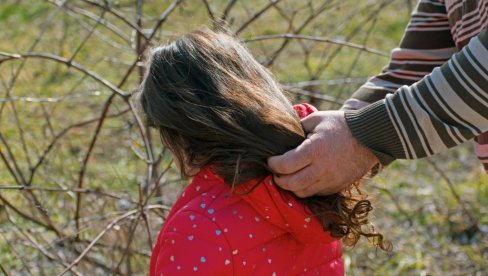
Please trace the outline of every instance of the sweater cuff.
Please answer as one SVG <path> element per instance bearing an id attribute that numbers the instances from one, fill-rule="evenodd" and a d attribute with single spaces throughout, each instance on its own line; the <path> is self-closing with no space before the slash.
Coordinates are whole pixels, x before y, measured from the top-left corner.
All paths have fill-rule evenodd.
<path id="1" fill-rule="evenodd" d="M 345 110 L 345 118 L 353 136 L 358 140 L 360 144 L 371 150 L 374 153 L 384 167 L 398 158 L 404 158 L 405 154 L 399 138 L 386 108 L 384 100 L 380 100 L 368 106 L 358 110 Z"/>

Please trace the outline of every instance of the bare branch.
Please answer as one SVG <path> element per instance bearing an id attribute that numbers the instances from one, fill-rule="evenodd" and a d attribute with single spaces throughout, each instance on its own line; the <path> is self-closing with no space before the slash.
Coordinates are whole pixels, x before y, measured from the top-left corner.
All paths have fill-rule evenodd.
<path id="1" fill-rule="evenodd" d="M 102 9 L 102 15 L 98 16 L 86 10 L 76 7 L 77 6 L 64 5 L 63 9 L 69 12 L 83 16 L 91 20 L 95 21 L 95 24 L 90 32 L 93 33 L 95 26 L 102 25 L 113 33 L 120 38 L 130 46 L 130 39 L 123 31 L 119 29 L 114 25 L 107 21 L 104 17 L 106 9 Z M 58 6 L 60 5 L 53 0 L 47 0 L 51 3 Z"/>
<path id="2" fill-rule="evenodd" d="M 147 40 L 147 38 L 138 26 L 129 21 L 126 17 L 112 7 L 110 6 L 108 2 L 104 2 L 104 4 L 103 5 L 97 2 L 90 0 L 81 0 L 84 2 L 91 5 L 101 8 L 115 16 L 115 17 L 119 19 L 129 26 L 141 37 L 146 40 Z"/>
<path id="3" fill-rule="evenodd" d="M 229 14 L 234 5 L 236 4 L 237 0 L 229 0 L 229 1 L 224 10 L 221 17 L 221 21 L 226 21 Z"/>
<path id="4" fill-rule="evenodd" d="M 389 58 L 389 54 L 375 49 L 369 48 L 363 45 L 356 44 L 336 39 L 327 38 L 310 36 L 286 33 L 284 34 L 267 35 L 259 36 L 243 40 L 245 43 L 264 40 L 279 39 L 295 39 L 308 40 L 327 43 L 335 44 L 352 48 L 358 49 L 362 51 L 374 54 L 382 57 Z"/>
<path id="5" fill-rule="evenodd" d="M 310 92 L 306 90 L 300 89 L 294 87 L 288 86 L 282 86 L 284 90 L 293 93 L 317 99 L 342 105 L 344 101 L 331 96 L 315 93 Z"/>
<path id="6" fill-rule="evenodd" d="M 115 219 L 105 227 L 105 229 L 101 231 L 85 249 L 66 269 L 62 271 L 59 275 L 64 275 L 67 271 L 68 273 L 69 269 L 77 265 L 86 255 L 100 239 L 102 237 L 119 222 L 128 218 L 135 214 L 136 214 L 141 210 L 137 209 L 136 210 L 132 210 L 122 215 Z M 149 208 L 147 209 L 169 209 L 168 207 L 161 205 L 152 205 L 147 207 Z"/>
<path id="7" fill-rule="evenodd" d="M 92 92 L 82 93 L 78 93 L 65 96 L 61 97 L 37 97 L 39 98 L 33 97 L 18 97 L 0 98 L 0 102 L 15 102 L 38 103 L 45 103 L 43 102 L 51 103 L 55 103 L 62 102 L 68 100 L 78 100 L 76 99 L 92 96 L 103 96 L 113 94 L 109 92 L 98 91 L 94 91 Z"/>
<path id="8" fill-rule="evenodd" d="M 142 46 L 141 46 L 139 50 L 139 54 L 136 58 L 136 59 L 129 68 L 126 73 L 122 78 L 118 85 L 118 87 L 122 87 L 125 83 L 134 69 L 135 67 L 142 57 L 142 53 L 148 48 L 151 41 L 164 22 L 165 22 L 171 13 L 175 10 L 177 6 L 183 2 L 183 0 L 174 0 L 170 6 L 161 14 L 151 32 L 148 38 L 146 43 Z"/>
<path id="9" fill-rule="evenodd" d="M 100 188 L 96 190 L 83 188 L 82 189 L 74 188 L 60 188 L 38 187 L 29 186 L 7 185 L 0 185 L 0 190 L 33 190 L 51 192 L 61 192 L 65 193 L 70 192 L 77 193 L 94 194 L 108 197 L 116 199 L 123 199 L 128 201 L 134 204 L 138 203 L 125 196 L 101 190 Z"/>
<path id="10" fill-rule="evenodd" d="M 434 169 L 441 177 L 447 184 L 451 193 L 463 211 L 463 214 L 468 217 L 471 224 L 477 227 L 478 223 L 478 221 L 471 213 L 466 207 L 465 204 L 458 193 L 456 191 L 454 187 L 454 185 L 446 174 L 438 165 L 435 161 L 430 158 L 426 158 L 427 160 Z"/>
<path id="11" fill-rule="evenodd" d="M 96 142 L 99 136 L 100 131 L 107 116 L 110 107 L 113 101 L 115 94 L 112 94 L 106 101 L 104 106 L 99 120 L 97 126 L 90 143 L 88 149 L 82 162 L 80 170 L 79 169 L 78 189 L 83 189 L 83 182 L 88 162 Z M 78 192 L 77 194 L 76 205 L 75 216 L 76 226 L 77 232 L 80 228 L 79 222 L 80 212 L 80 207 L 82 194 Z"/>
<path id="12" fill-rule="evenodd" d="M 247 28 L 249 25 L 255 21 L 268 10 L 272 7 L 279 3 L 282 0 L 271 0 L 270 3 L 257 12 L 245 22 L 239 27 L 235 33 L 237 35 Z"/>
<path id="13" fill-rule="evenodd" d="M 129 95 L 108 81 L 99 76 L 95 73 L 87 69 L 81 65 L 75 62 L 71 62 L 67 59 L 62 57 L 51 54 L 45 53 L 36 53 L 16 54 L 12 54 L 1 52 L 0 51 L 0 55 L 8 57 L 0 60 L 0 64 L 9 60 L 22 59 L 36 58 L 49 60 L 60 63 L 65 64 L 68 68 L 73 68 L 89 76 L 101 84 L 105 86 L 111 90 L 115 93 L 124 98 L 127 98 Z"/>
<path id="14" fill-rule="evenodd" d="M 210 6 L 207 0 L 202 0 L 206 8 L 208 14 L 212 22 L 215 22 L 215 17 L 213 11 L 212 11 Z"/>

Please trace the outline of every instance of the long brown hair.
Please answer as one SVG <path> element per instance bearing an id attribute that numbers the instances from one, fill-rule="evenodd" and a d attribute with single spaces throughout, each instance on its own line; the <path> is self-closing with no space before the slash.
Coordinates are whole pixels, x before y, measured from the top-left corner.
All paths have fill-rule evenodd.
<path id="1" fill-rule="evenodd" d="M 157 128 L 165 145 L 172 151 L 180 165 L 183 175 L 188 175 L 187 168 L 197 168 L 209 166 L 230 185 L 238 185 L 253 179 L 265 177 L 271 173 L 266 162 L 268 157 L 281 154 L 300 145 L 305 140 L 305 133 L 294 109 L 269 71 L 255 60 L 246 48 L 230 35 L 204 29 L 191 32 L 166 45 L 153 50 L 146 75 L 141 89 L 140 101 L 149 124 Z M 390 245 L 383 241 L 382 235 L 371 231 L 363 232 L 362 227 L 369 225 L 368 216 L 373 207 L 356 185 L 351 184 L 351 189 L 333 195 L 309 197 L 301 200 L 314 214 L 326 230 L 334 237 L 341 238 L 346 245 L 355 245 L 361 235 L 374 239 L 373 243 L 384 249 L 388 249 Z"/>

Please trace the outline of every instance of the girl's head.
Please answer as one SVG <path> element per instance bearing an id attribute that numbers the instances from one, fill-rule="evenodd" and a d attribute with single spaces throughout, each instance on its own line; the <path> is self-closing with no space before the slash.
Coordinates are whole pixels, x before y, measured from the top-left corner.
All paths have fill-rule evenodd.
<path id="1" fill-rule="evenodd" d="M 204 29 L 191 32 L 166 45 L 155 49 L 152 53 L 140 96 L 142 107 L 150 124 L 159 130 L 163 142 L 173 153 L 184 175 L 198 168 L 209 166 L 229 184 L 238 185 L 256 178 L 263 178 L 270 174 L 266 161 L 268 157 L 281 154 L 299 145 L 305 138 L 305 133 L 294 109 L 269 71 L 256 61 L 245 47 L 234 38 L 226 34 Z M 325 197 L 314 197 L 303 200 L 331 234 L 337 237 L 348 237 L 354 244 L 362 233 L 361 225 L 367 224 L 367 216 L 371 208 L 369 201 L 357 198 L 351 194 L 341 193 Z"/>
<path id="2" fill-rule="evenodd" d="M 211 166 L 229 183 L 241 183 L 251 179 L 269 174 L 265 159 L 270 156 L 280 154 L 299 145 L 305 136 L 298 117 L 277 83 L 269 72 L 255 60 L 245 47 L 229 35 L 208 30 L 198 30 L 188 34 L 167 45 L 157 48 L 153 52 L 142 90 L 141 103 L 150 123 L 160 131 L 163 142 L 170 148 L 180 163 L 180 167 L 186 175 L 189 168 Z M 240 169 L 236 175 L 236 168 Z"/>

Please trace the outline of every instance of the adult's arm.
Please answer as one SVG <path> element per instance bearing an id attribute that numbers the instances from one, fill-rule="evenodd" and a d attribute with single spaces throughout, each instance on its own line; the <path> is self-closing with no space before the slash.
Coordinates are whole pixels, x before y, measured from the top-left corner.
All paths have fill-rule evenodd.
<path id="1" fill-rule="evenodd" d="M 385 98 L 387 94 L 395 92 L 403 85 L 411 85 L 420 80 L 426 75 L 432 72 L 434 68 L 443 65 L 456 51 L 456 46 L 453 40 L 447 12 L 445 4 L 432 1 L 421 0 L 412 14 L 404 34 L 398 47 L 392 50 L 389 65 L 384 68 L 380 74 L 371 78 L 354 93 L 345 103 L 342 109 L 359 109 L 372 103 Z"/>
<path id="2" fill-rule="evenodd" d="M 353 135 L 363 145 L 371 150 L 383 164 L 387 164 L 395 159 L 416 159 L 435 154 L 455 146 L 480 134 L 488 129 L 488 28 L 485 28 L 478 36 L 473 38 L 466 47 L 441 67 L 434 69 L 432 73 L 410 87 L 404 86 L 393 94 L 388 94 L 386 98 L 360 110 L 352 111 L 345 111 L 345 117 Z"/>
<path id="3" fill-rule="evenodd" d="M 485 28 L 477 37 L 473 38 L 468 45 L 441 67 L 434 69 L 432 73 L 410 87 L 404 85 L 393 94 L 389 94 L 385 99 L 359 110 L 333 111 L 317 112 L 301 120 L 309 136 L 300 146 L 282 155 L 269 158 L 268 164 L 275 173 L 275 182 L 283 188 L 289 190 L 302 197 L 318 194 L 329 194 L 337 192 L 347 187 L 357 179 L 363 176 L 378 160 L 385 165 L 396 159 L 414 159 L 434 154 L 461 143 L 488 129 L 488 32 Z"/>

